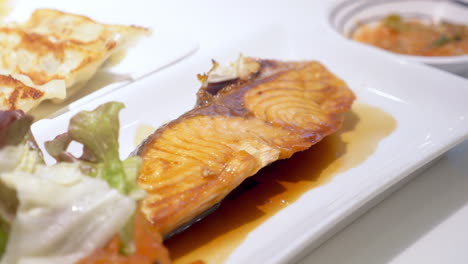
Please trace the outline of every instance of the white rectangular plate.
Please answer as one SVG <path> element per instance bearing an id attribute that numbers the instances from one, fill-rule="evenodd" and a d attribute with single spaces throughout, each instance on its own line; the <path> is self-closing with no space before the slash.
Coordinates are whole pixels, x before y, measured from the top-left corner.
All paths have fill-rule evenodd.
<path id="1" fill-rule="evenodd" d="M 468 96 L 468 82 L 464 79 L 424 66 L 406 63 L 376 50 L 368 50 L 351 42 L 345 41 L 324 27 L 313 27 L 308 29 L 312 34 L 304 34 L 304 28 L 292 26 L 294 22 L 286 22 L 279 26 L 264 26 L 249 24 L 252 34 L 244 34 L 242 38 L 230 39 L 224 33 L 225 42 L 217 48 L 202 51 L 186 61 L 99 98 L 52 120 L 44 120 L 36 123 L 33 128 L 38 141 L 42 142 L 64 131 L 72 114 L 81 109 L 91 110 L 102 103 L 113 100 L 125 102 L 127 108 L 121 113 L 121 153 L 123 158 L 135 149 L 133 140 L 136 129 L 141 123 L 158 126 L 190 109 L 195 104 L 195 94 L 199 86 L 194 75 L 208 70 L 211 57 L 223 61 L 235 59 L 239 52 L 252 56 L 294 60 L 320 60 L 333 72 L 345 80 L 355 92 L 359 101 L 375 106 L 392 115 L 397 122 L 397 127 L 390 136 L 381 141 L 374 153 L 358 166 L 337 175 L 328 183 L 305 193 L 301 198 L 275 215 L 255 229 L 228 259 L 228 263 L 290 263 L 300 257 L 306 248 L 315 245 L 359 210 L 369 204 L 378 196 L 405 179 L 416 170 L 467 138 L 468 132 L 468 105 L 465 100 Z"/>

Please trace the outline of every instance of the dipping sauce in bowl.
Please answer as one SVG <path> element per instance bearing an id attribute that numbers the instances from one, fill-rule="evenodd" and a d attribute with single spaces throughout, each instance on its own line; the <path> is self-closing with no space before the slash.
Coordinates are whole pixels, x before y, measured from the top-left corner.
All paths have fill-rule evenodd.
<path id="1" fill-rule="evenodd" d="M 353 33 L 351 37 L 357 41 L 372 45 L 389 51 L 401 54 L 421 56 L 451 56 L 464 55 L 468 54 L 468 26 L 461 24 L 450 23 L 446 21 L 436 22 L 431 22 L 414 19 L 405 19 L 397 14 L 390 14 L 379 21 L 373 23 L 360 25 Z"/>
<path id="2" fill-rule="evenodd" d="M 329 3 L 327 18 L 330 28 L 346 39 L 362 44 L 368 48 L 374 48 L 393 55 L 402 61 L 422 63 L 431 66 L 453 73 L 468 77 L 468 0 L 334 0 Z"/>

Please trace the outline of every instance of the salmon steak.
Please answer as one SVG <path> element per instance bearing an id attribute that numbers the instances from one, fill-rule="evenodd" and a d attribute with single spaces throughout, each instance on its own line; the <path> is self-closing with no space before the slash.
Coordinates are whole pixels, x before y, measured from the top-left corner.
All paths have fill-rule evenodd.
<path id="1" fill-rule="evenodd" d="M 178 118 L 159 128 L 142 143 L 136 151 L 143 159 L 143 166 L 137 182 L 148 194 L 141 204 L 141 209 L 149 221 L 165 236 L 192 221 L 217 204 L 248 177 L 257 173 L 260 169 L 277 160 L 289 158 L 296 152 L 305 150 L 325 137 L 339 129 L 342 123 L 342 113 L 350 110 L 355 97 L 344 81 L 338 78 L 317 61 L 288 62 L 242 57 L 228 66 L 222 67 L 215 62 L 211 70 L 206 74 L 198 76 L 202 84 L 195 107 Z"/>

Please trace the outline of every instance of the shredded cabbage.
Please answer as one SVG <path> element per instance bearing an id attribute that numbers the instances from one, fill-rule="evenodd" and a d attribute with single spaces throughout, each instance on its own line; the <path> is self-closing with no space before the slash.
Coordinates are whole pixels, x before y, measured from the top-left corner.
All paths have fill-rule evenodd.
<path id="1" fill-rule="evenodd" d="M 16 171 L 2 174 L 1 178 L 8 186 L 17 191 L 19 202 L 15 220 L 11 224 L 10 237 L 1 264 L 10 264 L 14 263 L 23 264 L 51 264 L 74 263 L 92 253 L 97 247 L 101 247 L 115 235 L 128 221 L 136 207 L 136 202 L 132 199 L 119 193 L 104 181 L 84 175 L 75 163 L 61 163 L 54 166 L 38 166 L 35 173 Z"/>

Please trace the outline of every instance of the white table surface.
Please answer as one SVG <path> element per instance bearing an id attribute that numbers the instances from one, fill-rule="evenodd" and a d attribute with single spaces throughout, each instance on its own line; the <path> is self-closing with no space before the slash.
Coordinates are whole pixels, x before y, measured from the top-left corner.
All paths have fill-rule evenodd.
<path id="1" fill-rule="evenodd" d="M 365 264 L 386 263 L 468 263 L 468 177 L 468 142 L 466 141 L 450 151 L 439 161 L 402 188 L 318 248 L 314 250 L 300 263 L 328 264 L 353 263 Z M 250 1 L 246 0 L 230 1 L 151 1 L 139 0 L 117 1 L 104 0 L 97 8 L 101 8 L 107 3 L 112 6 L 111 11 L 102 8 L 103 12 L 113 12 L 122 16 L 121 23 L 131 23 L 156 26 L 155 32 L 167 30 L 174 32 L 180 31 L 200 41 L 200 49 L 194 56 L 210 56 L 210 50 L 219 48 L 220 43 L 243 35 L 255 26 L 277 23 L 294 23 L 298 26 L 307 26 L 303 21 L 314 21 L 314 16 L 319 16 L 325 1 Z M 292 21 L 281 20 L 288 13 L 293 13 L 296 19 Z M 84 10 L 79 1 L 76 0 L 78 9 Z M 133 15 L 126 16 L 127 12 Z"/>

